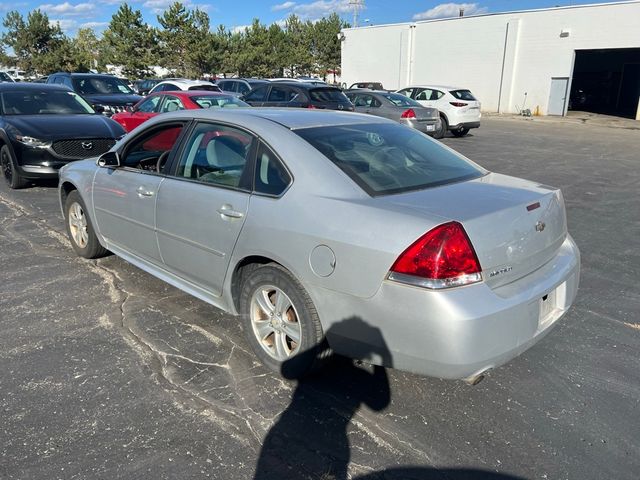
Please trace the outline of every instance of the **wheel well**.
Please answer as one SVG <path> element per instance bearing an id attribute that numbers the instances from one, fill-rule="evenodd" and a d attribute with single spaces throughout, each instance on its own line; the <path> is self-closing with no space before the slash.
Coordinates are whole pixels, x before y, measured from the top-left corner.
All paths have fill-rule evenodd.
<path id="1" fill-rule="evenodd" d="M 262 265 L 273 263 L 279 264 L 279 263 L 267 257 L 261 256 L 250 256 L 244 258 L 236 265 L 232 275 L 231 286 L 231 292 L 235 308 L 238 312 L 240 309 L 239 303 L 241 290 L 244 277 L 256 268 Z"/>
<path id="2" fill-rule="evenodd" d="M 449 124 L 448 118 L 445 113 L 442 112 L 442 111 L 438 112 L 440 113 L 440 117 L 442 117 L 445 121 L 446 119 L 447 124 Z"/>
<path id="3" fill-rule="evenodd" d="M 64 182 L 60 187 L 60 193 L 61 203 L 63 207 L 64 207 L 66 200 L 66 199 L 71 192 L 78 189 L 71 183 L 69 182 Z"/>

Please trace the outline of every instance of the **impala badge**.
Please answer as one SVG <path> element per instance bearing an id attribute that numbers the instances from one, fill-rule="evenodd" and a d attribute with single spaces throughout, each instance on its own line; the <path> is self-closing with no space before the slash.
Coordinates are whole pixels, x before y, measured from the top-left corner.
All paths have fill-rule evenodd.
<path id="1" fill-rule="evenodd" d="M 93 143 L 89 141 L 86 141 L 81 143 L 82 148 L 86 150 L 91 150 L 93 147 Z"/>
<path id="2" fill-rule="evenodd" d="M 535 226 L 535 230 L 539 232 L 541 232 L 545 229 L 546 225 L 544 222 L 538 221 Z"/>

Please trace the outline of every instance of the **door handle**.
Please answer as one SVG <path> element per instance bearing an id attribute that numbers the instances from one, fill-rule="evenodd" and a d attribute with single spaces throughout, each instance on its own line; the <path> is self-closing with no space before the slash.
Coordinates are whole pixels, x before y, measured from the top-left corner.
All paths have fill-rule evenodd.
<path id="1" fill-rule="evenodd" d="M 154 195 L 154 192 L 150 190 L 148 190 L 143 186 L 139 186 L 136 190 L 137 193 L 139 197 L 150 197 Z"/>
<path id="2" fill-rule="evenodd" d="M 232 206 L 228 205 L 224 205 L 219 209 L 217 211 L 220 215 L 224 217 L 235 218 L 242 218 L 244 215 L 244 213 L 237 211 L 233 210 Z"/>

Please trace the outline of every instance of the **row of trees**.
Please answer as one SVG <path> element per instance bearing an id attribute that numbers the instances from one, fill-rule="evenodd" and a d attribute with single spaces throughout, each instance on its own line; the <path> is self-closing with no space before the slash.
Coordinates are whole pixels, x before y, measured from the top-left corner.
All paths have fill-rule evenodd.
<path id="1" fill-rule="evenodd" d="M 57 23 L 51 23 L 46 13 L 39 10 L 31 11 L 25 19 L 18 11 L 8 12 L 2 21 L 6 31 L 0 38 L 0 63 L 14 63 L 22 69 L 45 74 L 62 70 L 72 71 L 103 70 L 107 64 L 122 65 L 127 76 L 139 78 L 151 75 L 150 65 L 159 65 L 170 69 L 175 75 L 194 78 L 219 72 L 237 73 L 241 76 L 257 76 L 264 77 L 283 76 L 285 71 L 292 75 L 324 75 L 340 68 L 340 42 L 338 35 L 341 29 L 347 26 L 335 13 L 316 22 L 303 21 L 293 14 L 281 25 L 275 23 L 267 26 L 254 19 L 252 25 L 241 31 L 230 31 L 221 25 L 212 32 L 208 13 L 198 9 L 190 9 L 180 2 L 175 2 L 157 18 L 160 27 L 156 28 L 145 23 L 140 10 L 135 10 L 126 3 L 122 3 L 99 39 L 91 29 L 81 27 L 75 37 L 66 36 Z"/>

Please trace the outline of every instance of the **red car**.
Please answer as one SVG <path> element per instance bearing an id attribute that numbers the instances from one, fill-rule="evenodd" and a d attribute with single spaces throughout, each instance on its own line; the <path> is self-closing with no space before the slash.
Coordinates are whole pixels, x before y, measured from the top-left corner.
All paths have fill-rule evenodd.
<path id="1" fill-rule="evenodd" d="M 206 91 L 164 91 L 150 94 L 135 105 L 131 111 L 125 111 L 115 114 L 111 118 L 119 123 L 128 132 L 132 130 L 147 120 L 159 114 L 187 109 L 249 107 L 250 105 L 229 94 Z"/>

